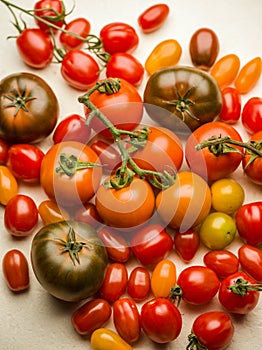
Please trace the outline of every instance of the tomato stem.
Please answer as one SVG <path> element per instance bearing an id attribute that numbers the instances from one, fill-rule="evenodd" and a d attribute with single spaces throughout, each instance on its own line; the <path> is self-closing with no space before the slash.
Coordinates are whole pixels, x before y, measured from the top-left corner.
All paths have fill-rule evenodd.
<path id="1" fill-rule="evenodd" d="M 70 177 L 74 175 L 77 171 L 82 169 L 100 167 L 101 165 L 96 163 L 88 162 L 82 162 L 78 160 L 76 156 L 72 154 L 68 155 L 64 153 L 63 152 L 60 156 L 59 166 L 56 168 L 56 172 L 60 174 L 65 174 Z"/>
<path id="2" fill-rule="evenodd" d="M 186 114 L 191 117 L 191 118 L 196 120 L 199 121 L 199 118 L 198 118 L 193 114 L 189 108 L 190 106 L 194 105 L 194 102 L 193 101 L 189 99 L 189 97 L 191 93 L 195 88 L 193 85 L 191 88 L 189 88 L 187 92 L 182 97 L 181 95 L 177 89 L 175 87 L 175 91 L 177 96 L 177 100 L 170 101 L 166 102 L 167 104 L 175 106 L 177 111 L 179 111 L 182 115 L 182 121 L 186 120 L 185 119 L 185 116 Z"/>
<path id="3" fill-rule="evenodd" d="M 195 348 L 198 350 L 208 350 L 208 348 L 201 344 L 198 339 L 196 335 L 192 333 L 188 335 L 189 344 L 187 345 L 186 350 L 193 350 Z"/>
<path id="4" fill-rule="evenodd" d="M 174 285 L 176 286 L 171 287 L 170 292 L 169 299 L 173 302 L 177 300 L 177 307 L 179 307 L 183 294 L 182 288 L 178 285 Z"/>
<path id="5" fill-rule="evenodd" d="M 23 110 L 27 112 L 28 112 L 28 109 L 26 105 L 28 102 L 33 100 L 37 98 L 30 96 L 26 96 L 26 88 L 24 88 L 21 92 L 21 93 L 15 89 L 14 89 L 9 93 L 11 94 L 6 94 L 3 96 L 12 102 L 3 106 L 5 107 L 3 108 L 16 107 L 14 114 L 14 116 L 16 116 L 21 108 Z"/>
<path id="6" fill-rule="evenodd" d="M 258 284 L 252 284 L 250 283 L 246 280 L 242 278 L 238 278 L 234 283 L 234 285 L 226 287 L 234 293 L 239 295 L 242 296 L 243 296 L 249 292 L 247 291 L 262 291 L 262 284 L 256 283 Z"/>

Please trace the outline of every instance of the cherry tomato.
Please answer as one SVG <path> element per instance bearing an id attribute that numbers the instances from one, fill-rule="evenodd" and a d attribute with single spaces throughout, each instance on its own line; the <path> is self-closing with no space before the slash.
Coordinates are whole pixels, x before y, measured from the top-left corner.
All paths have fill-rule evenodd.
<path id="1" fill-rule="evenodd" d="M 60 207 L 57 203 L 52 200 L 44 200 L 39 204 L 38 209 L 39 214 L 44 224 L 45 225 L 70 219 L 70 214 L 64 209 Z"/>
<path id="2" fill-rule="evenodd" d="M 66 24 L 64 28 L 67 32 L 61 32 L 59 38 L 62 45 L 66 50 L 79 49 L 83 45 L 84 41 L 68 33 L 66 33 L 69 32 L 76 34 L 76 35 L 85 39 L 88 35 L 90 32 L 90 27 L 91 27 L 90 23 L 86 18 L 80 17 L 72 20 Z"/>
<path id="3" fill-rule="evenodd" d="M 0 165 L 5 165 L 7 160 L 8 151 L 9 147 L 8 143 L 3 139 L 0 138 Z"/>
<path id="4" fill-rule="evenodd" d="M 254 279 L 250 277 L 244 272 L 239 271 L 229 276 L 222 280 L 218 295 L 219 300 L 222 305 L 227 311 L 238 314 L 247 314 L 253 310 L 256 306 L 258 302 L 259 298 L 259 291 L 253 288 L 253 285 L 258 283 Z"/>
<path id="5" fill-rule="evenodd" d="M 19 35 L 16 40 L 16 44 L 19 54 L 22 59 L 27 65 L 31 67 L 40 69 L 45 67 L 52 61 L 53 57 L 53 51 L 54 49 L 53 44 L 48 34 L 47 34 L 42 30 L 38 28 L 25 28 Z"/>
<path id="6" fill-rule="evenodd" d="M 147 58 L 145 62 L 145 69 L 149 75 L 151 75 L 162 68 L 166 68 L 171 66 L 175 66 L 179 61 L 182 53 L 182 49 L 178 41 L 174 39 L 168 39 L 161 42 L 155 46 Z"/>
<path id="7" fill-rule="evenodd" d="M 82 305 L 76 310 L 74 312 L 71 318 L 71 321 L 74 328 L 80 335 L 90 334 L 104 325 L 109 319 L 112 313 L 111 306 L 106 300 L 98 298 L 92 299 L 86 302 Z"/>
<path id="8" fill-rule="evenodd" d="M 140 315 L 136 303 L 131 299 L 126 297 L 116 300 L 113 305 L 113 319 L 115 327 L 118 333 L 126 342 L 130 344 L 135 342 L 139 339 L 141 330 L 140 319 Z"/>
<path id="9" fill-rule="evenodd" d="M 137 47 L 139 42 L 139 38 L 137 34 L 135 29 L 130 25 L 126 23 L 118 22 L 113 22 L 104 26 L 100 31 L 100 37 L 102 41 L 104 49 L 107 53 L 112 54 L 119 52 L 126 52 L 130 53 Z"/>
<path id="10" fill-rule="evenodd" d="M 232 340 L 234 333 L 234 326 L 232 321 L 230 317 L 227 313 L 220 311 L 210 311 L 201 314 L 194 320 L 191 331 L 192 333 L 188 336 L 189 342 L 187 349 L 194 349 L 196 345 L 197 349 L 219 350 L 223 350 L 229 346 Z"/>
<path id="11" fill-rule="evenodd" d="M 247 132 L 252 134 L 254 133 L 262 130 L 262 98 L 258 97 L 250 97 L 252 98 L 248 99 L 243 108 L 241 118 L 242 123 Z"/>
<path id="12" fill-rule="evenodd" d="M 59 27 L 62 27 L 64 24 L 64 19 L 66 15 L 63 1 L 59 0 L 40 0 L 35 3 L 34 8 L 34 13 L 35 17 L 35 21 L 39 28 L 49 33 L 50 29 L 48 25 L 44 23 L 39 19 L 37 17 L 44 19 L 50 23 L 54 24 Z M 52 29 L 52 30 L 55 34 L 56 30 L 57 29 L 53 28 Z"/>
<path id="13" fill-rule="evenodd" d="M 261 75 L 262 69 L 262 62 L 260 57 L 255 57 L 255 58 L 246 63 L 241 69 L 234 83 L 236 88 L 239 92 L 241 94 L 245 94 L 247 93 L 255 86 L 259 79 Z"/>
<path id="14" fill-rule="evenodd" d="M 111 145 L 105 141 L 101 140 L 96 140 L 90 144 L 91 149 L 93 149 L 99 157 L 101 163 L 103 167 L 103 170 L 107 171 L 111 171 L 115 169 L 119 166 L 121 165 L 122 160 L 120 152 L 115 148 Z"/>
<path id="15" fill-rule="evenodd" d="M 5 280 L 10 290 L 17 292 L 25 290 L 29 288 L 29 282 L 30 284 L 29 275 L 29 271 L 27 258 L 25 256 L 20 250 L 16 249 L 12 249 L 4 254 L 2 262 L 2 269 Z"/>
<path id="16" fill-rule="evenodd" d="M 164 227 L 158 224 L 154 224 L 152 225 L 148 225 L 144 227 L 137 231 L 130 241 L 130 244 L 132 252 L 138 261 L 143 265 L 155 265 L 168 255 L 171 250 L 173 246 L 173 242 L 171 236 L 167 232 Z"/>
<path id="17" fill-rule="evenodd" d="M 190 54 L 193 65 L 200 69 L 207 71 L 212 67 L 215 62 L 219 52 L 219 40 L 216 34 L 212 29 L 208 28 L 200 28 L 194 32 L 190 40 L 189 47 Z"/>
<path id="18" fill-rule="evenodd" d="M 262 185 L 262 157 L 257 155 L 255 152 L 246 149 L 245 152 L 242 162 L 242 166 L 244 170 L 245 175 L 253 182 L 257 184 Z M 258 151 L 261 146 L 262 138 L 262 130 L 253 134 L 250 138 L 249 142 L 254 145 L 253 143 L 255 142 L 258 149 Z"/>
<path id="19" fill-rule="evenodd" d="M 186 231 L 202 222 L 209 212 L 211 207 L 211 195 L 209 187 L 203 178 L 192 172 L 186 171 L 178 173 L 174 184 L 168 188 L 160 192 L 159 193 L 156 198 L 156 205 L 157 211 L 164 222 L 172 228 L 182 231 Z"/>
<path id="20" fill-rule="evenodd" d="M 145 9 L 139 16 L 137 20 L 138 24 L 144 33 L 150 33 L 158 29 L 162 26 L 166 19 L 169 13 L 169 6 L 166 4 L 159 3 L 151 6 Z"/>
<path id="21" fill-rule="evenodd" d="M 234 81 L 239 71 L 240 65 L 240 60 L 238 56 L 234 54 L 228 54 L 219 59 L 213 66 L 210 72 L 211 76 L 214 77 L 221 89 L 222 88 L 228 86 Z"/>
<path id="22" fill-rule="evenodd" d="M 203 261 L 206 266 L 214 271 L 220 279 L 223 279 L 228 276 L 238 271 L 239 265 L 239 260 L 236 256 L 236 255 L 231 252 L 227 250 L 212 250 L 214 251 L 210 251 L 204 255 L 203 260 Z"/>
<path id="23" fill-rule="evenodd" d="M 14 236 L 19 237 L 27 236 L 32 233 L 38 222 L 38 210 L 36 205 L 33 199 L 26 195 L 21 194 L 17 194 L 17 195 L 10 199 L 6 205 L 4 215 L 4 223 L 6 228 L 10 234 Z"/>
<path id="24" fill-rule="evenodd" d="M 175 233 L 174 238 L 174 246 L 176 251 L 182 259 L 186 262 L 187 262 L 191 261 L 194 257 L 198 249 L 200 242 L 199 235 L 197 231 L 193 229 L 189 229 L 188 231 L 182 232 L 179 231 Z"/>
<path id="25" fill-rule="evenodd" d="M 64 119 L 59 123 L 54 131 L 53 136 L 53 140 L 54 144 L 56 144 L 63 141 L 76 141 L 84 143 L 87 143 L 89 139 L 91 134 L 91 130 L 85 123 L 85 119 L 79 115 L 77 114 L 72 114 Z"/>
<path id="26" fill-rule="evenodd" d="M 240 264 L 243 270 L 254 279 L 258 282 L 262 284 L 262 253 L 261 249 L 248 244 L 243 244 L 238 250 L 238 256 Z"/>
<path id="27" fill-rule="evenodd" d="M 114 349 L 121 350 L 132 350 L 134 349 L 115 332 L 109 329 L 103 328 L 99 328 L 92 333 L 91 338 L 91 342 L 92 350 L 110 350 Z"/>
<path id="28" fill-rule="evenodd" d="M 99 66 L 96 60 L 89 54 L 83 51 L 75 49 L 76 50 L 71 50 L 67 52 L 63 58 L 61 65 L 61 75 L 70 86 L 78 90 L 86 90 L 90 88 L 99 78 L 100 70 Z"/>
<path id="29" fill-rule="evenodd" d="M 154 268 L 151 278 L 151 290 L 154 296 L 157 297 L 165 297 L 167 298 L 170 294 L 170 288 L 174 286 L 176 283 L 176 266 L 173 262 L 173 261 L 166 259 L 162 259 Z"/>
<path id="30" fill-rule="evenodd" d="M 222 138 L 225 137 L 229 137 L 234 140 L 242 142 L 242 138 L 236 129 L 232 125 L 217 121 L 207 123 L 201 126 L 192 133 L 188 138 L 186 142 L 185 153 L 186 161 L 192 172 L 194 172 L 200 175 L 204 178 L 210 181 L 214 181 L 228 176 L 235 171 L 241 162 L 243 157 L 243 147 L 233 145 L 234 149 L 232 152 L 227 152 L 226 144 L 222 150 L 219 146 L 207 147 L 200 149 L 196 149 L 196 146 L 204 146 L 207 141 L 212 137 Z"/>
<path id="31" fill-rule="evenodd" d="M 148 296 L 150 292 L 151 288 L 150 281 L 150 275 L 147 269 L 143 267 L 139 266 L 134 268 L 133 269 L 130 273 L 128 281 L 127 290 L 128 295 L 133 299 L 138 302 L 145 300 Z"/>
<path id="32" fill-rule="evenodd" d="M 220 121 L 226 122 L 226 123 L 230 124 L 234 124 L 240 119 L 241 111 L 241 96 L 237 89 L 233 87 L 229 86 L 230 87 L 226 87 L 221 90 L 222 98 L 222 109 L 218 117 Z"/>
<path id="33" fill-rule="evenodd" d="M 38 183 L 40 180 L 40 172 L 42 161 L 44 157 L 43 151 L 38 147 L 34 145 L 28 144 L 15 144 L 10 146 L 7 157 L 7 166 L 16 178 L 22 181 L 34 183 Z"/>
<path id="34" fill-rule="evenodd" d="M 165 298 L 155 298 L 148 301 L 142 306 L 141 311 L 141 322 L 142 328 L 146 335 L 152 340 L 157 343 L 167 343 L 176 339 L 179 335 L 181 331 L 182 327 L 182 318 L 180 312 L 176 306 L 172 302 Z"/>
<path id="35" fill-rule="evenodd" d="M 100 288 L 99 293 L 101 297 L 111 303 L 112 303 L 119 299 L 124 293 L 126 291 L 128 279 L 128 275 L 126 267 L 124 264 L 115 262 L 108 265 L 105 274 L 103 282 L 101 287 Z"/>
<path id="36" fill-rule="evenodd" d="M 89 202 L 88 202 L 86 203 L 85 203 L 81 206 L 77 210 L 74 215 L 74 220 L 86 223 L 96 228 L 100 225 L 102 220 L 101 219 L 97 211 L 96 207 L 93 203 Z"/>
<path id="37" fill-rule="evenodd" d="M 12 173 L 9 169 L 9 168 L 4 165 L 0 165 L 0 202 L 2 205 L 6 205 L 9 201 L 12 198 L 17 195 L 18 191 L 18 184 L 16 179 Z"/>
<path id="38" fill-rule="evenodd" d="M 262 201 L 255 201 L 257 202 L 252 202 L 245 204 L 240 207 L 236 213 L 235 217 L 237 229 L 240 236 L 246 243 L 251 245 L 256 246 L 262 243 Z"/>

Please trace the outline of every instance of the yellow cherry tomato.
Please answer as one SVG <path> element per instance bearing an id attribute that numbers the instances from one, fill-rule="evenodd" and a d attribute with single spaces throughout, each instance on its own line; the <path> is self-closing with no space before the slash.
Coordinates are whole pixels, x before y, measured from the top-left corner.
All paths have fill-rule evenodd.
<path id="1" fill-rule="evenodd" d="M 38 208 L 39 214 L 45 226 L 46 225 L 61 221 L 68 220 L 70 219 L 70 215 L 55 202 L 51 200 L 44 200 L 39 204 Z"/>
<path id="2" fill-rule="evenodd" d="M 155 267 L 152 273 L 151 280 L 151 289 L 155 297 L 168 297 L 170 294 L 170 288 L 174 286 L 176 283 L 176 266 L 171 260 L 165 259 L 161 261 L 155 266 Z"/>
<path id="3" fill-rule="evenodd" d="M 91 338 L 91 346 L 93 350 L 132 350 L 134 349 L 115 332 L 109 329 L 103 328 L 99 328 L 92 333 Z"/>
<path id="4" fill-rule="evenodd" d="M 260 57 L 256 57 L 245 64 L 241 69 L 235 81 L 235 86 L 237 90 L 238 90 L 240 94 L 245 94 L 247 93 L 255 86 L 259 79 L 261 75 L 262 69 L 262 62 Z"/>
<path id="5" fill-rule="evenodd" d="M 152 51 L 146 60 L 145 65 L 145 69 L 149 75 L 153 75 L 152 74 L 160 69 L 176 65 L 178 62 L 180 58 L 182 53 L 182 49 L 180 45 L 177 40 L 173 39 L 168 39 L 159 43 Z"/>
<path id="6" fill-rule="evenodd" d="M 228 54 L 219 59 L 214 65 L 210 72 L 211 76 L 215 79 L 220 87 L 224 87 L 230 85 L 235 79 L 238 73 L 240 66 L 240 60 L 238 56 L 234 54 Z"/>
<path id="7" fill-rule="evenodd" d="M 0 167 L 0 202 L 2 205 L 6 205 L 10 199 L 17 195 L 18 193 L 18 184 L 16 179 L 12 173 L 6 166 L 2 165 Z"/>

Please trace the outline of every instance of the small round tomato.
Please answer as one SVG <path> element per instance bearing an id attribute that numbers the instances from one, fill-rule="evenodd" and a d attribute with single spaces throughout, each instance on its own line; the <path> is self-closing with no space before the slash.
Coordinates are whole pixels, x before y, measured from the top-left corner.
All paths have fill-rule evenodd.
<path id="1" fill-rule="evenodd" d="M 32 233 L 37 224 L 38 220 L 38 210 L 36 205 L 33 199 L 26 195 L 18 194 L 10 199 L 7 204 L 5 208 L 4 217 L 4 223 L 6 228 L 10 234 L 17 237 L 21 237 L 26 236 Z"/>
<path id="2" fill-rule="evenodd" d="M 193 229 L 189 229 L 184 232 L 180 232 L 180 231 L 176 232 L 174 236 L 174 246 L 176 251 L 182 259 L 186 262 L 188 262 L 192 260 L 196 253 L 198 249 L 200 242 L 199 235 L 197 231 Z"/>
<path id="3" fill-rule="evenodd" d="M 252 98 L 248 99 L 243 108 L 241 118 L 242 123 L 247 132 L 251 134 L 262 130 L 262 98 L 258 97 L 250 97 Z"/>
<path id="4" fill-rule="evenodd" d="M 262 61 L 260 57 L 255 57 L 244 65 L 239 72 L 238 76 L 237 76 L 235 81 L 234 84 L 239 93 L 244 94 L 248 93 L 256 84 L 258 81 L 261 75 L 262 69 Z"/>
<path id="5" fill-rule="evenodd" d="M 102 220 L 101 219 L 97 211 L 96 207 L 93 203 L 89 202 L 87 202 L 78 208 L 74 214 L 74 220 L 77 221 L 84 222 L 96 228 L 100 225 Z"/>
<path id="6" fill-rule="evenodd" d="M 62 31 L 59 38 L 62 45 L 66 50 L 78 49 L 84 44 L 84 40 L 82 40 L 79 38 L 68 33 L 69 32 L 73 33 L 80 37 L 84 39 L 87 37 L 90 32 L 90 27 L 91 27 L 90 23 L 86 18 L 80 17 L 72 20 L 66 24 L 64 30 L 66 31 Z"/>
<path id="7" fill-rule="evenodd" d="M 180 312 L 176 306 L 172 302 L 165 298 L 155 298 L 148 301 L 142 306 L 141 311 L 141 322 L 142 328 L 145 333 L 148 337 L 150 339 L 157 343 L 167 343 L 176 339 L 179 335 L 181 331 L 182 327 L 182 318 Z"/>
<path id="8" fill-rule="evenodd" d="M 122 159 L 120 152 L 112 145 L 105 141 L 101 140 L 98 139 L 93 142 L 91 142 L 90 146 L 96 153 L 99 157 L 103 170 L 111 172 L 111 171 L 115 169 L 119 166 L 121 165 Z"/>
<path id="9" fill-rule="evenodd" d="M 168 5 L 163 3 L 159 3 L 151 6 L 147 8 L 139 15 L 137 20 L 138 24 L 144 33 L 150 33 L 160 28 L 163 24 L 167 18 L 169 13 L 169 7 Z"/>
<path id="10" fill-rule="evenodd" d="M 114 349 L 121 350 L 132 350 L 134 349 L 115 332 L 109 329 L 105 328 L 99 328 L 92 333 L 90 341 L 93 350 L 110 350 Z"/>
<path id="11" fill-rule="evenodd" d="M 220 58 L 213 66 L 210 72 L 211 76 L 215 79 L 220 87 L 221 88 L 228 86 L 234 81 L 238 73 L 240 66 L 240 60 L 238 56 L 234 54 L 229 54 Z"/>
<path id="12" fill-rule="evenodd" d="M 255 149 L 255 150 L 245 149 L 245 153 L 242 162 L 242 166 L 245 174 L 248 178 L 248 179 L 257 184 L 262 185 L 262 157 L 256 153 L 256 149 L 260 152 L 261 152 L 262 139 L 262 129 L 261 131 L 255 132 L 250 138 L 249 143 L 256 148 Z"/>
<path id="13" fill-rule="evenodd" d="M 260 248 L 252 246 L 248 244 L 244 244 L 239 248 L 238 253 L 239 261 L 242 268 L 249 275 L 259 283 L 262 283 L 262 252 Z"/>
<path id="14" fill-rule="evenodd" d="M 239 260 L 236 256 L 236 255 L 231 252 L 227 250 L 212 250 L 214 251 L 210 251 L 204 255 L 203 260 L 203 261 L 207 267 L 211 269 L 217 274 L 220 279 L 223 279 L 228 276 L 238 271 L 239 265 Z"/>
<path id="15" fill-rule="evenodd" d="M 0 202 L 2 205 L 6 205 L 13 197 L 17 195 L 18 191 L 18 184 L 16 179 L 12 173 L 7 166 L 3 165 L 0 165 Z"/>
<path id="16" fill-rule="evenodd" d="M 38 0 L 34 5 L 34 9 L 35 21 L 39 28 L 49 33 L 51 30 L 48 24 L 47 24 L 43 22 L 38 18 L 36 17 L 39 17 L 45 20 L 51 24 L 53 24 L 57 26 L 58 27 L 62 27 L 64 24 L 64 19 L 66 15 L 63 1 L 59 0 Z M 52 28 L 52 32 L 56 32 L 56 28 Z"/>
<path id="17" fill-rule="evenodd" d="M 174 286 L 176 283 L 176 266 L 173 262 L 173 261 L 166 259 L 162 259 L 154 268 L 151 277 L 151 290 L 154 296 L 157 297 L 165 297 L 167 298 L 170 294 L 170 288 Z"/>
<path id="18" fill-rule="evenodd" d="M 7 160 L 9 145 L 5 140 L 0 138 L 0 165 L 5 165 Z"/>
<path id="19" fill-rule="evenodd" d="M 133 269 L 130 273 L 128 281 L 127 290 L 128 295 L 133 299 L 138 302 L 145 300 L 148 296 L 150 292 L 151 288 L 150 281 L 150 275 L 147 269 L 141 266 L 138 266 L 134 268 Z"/>
<path id="20" fill-rule="evenodd" d="M 39 214 L 44 224 L 44 225 L 48 225 L 52 223 L 58 222 L 71 219 L 70 218 L 70 214 L 58 205 L 55 201 L 51 200 L 44 200 L 39 204 L 38 209 Z"/>
<path id="21" fill-rule="evenodd" d="M 234 124 L 240 119 L 241 113 L 241 96 L 237 89 L 233 87 L 229 86 L 230 87 L 226 87 L 221 90 L 222 98 L 222 109 L 218 117 L 220 121 L 222 121 L 230 124 Z"/>
<path id="22" fill-rule="evenodd" d="M 27 258 L 25 256 L 20 250 L 16 249 L 12 249 L 4 254 L 2 262 L 2 270 L 7 284 L 10 290 L 17 292 L 25 290 L 29 288 L 29 282 L 30 284 L 29 275 L 29 271 Z"/>

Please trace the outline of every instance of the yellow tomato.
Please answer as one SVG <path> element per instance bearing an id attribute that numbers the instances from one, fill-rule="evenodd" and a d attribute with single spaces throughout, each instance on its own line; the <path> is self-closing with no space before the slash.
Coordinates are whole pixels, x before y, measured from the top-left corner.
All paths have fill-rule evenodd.
<path id="1" fill-rule="evenodd" d="M 99 328 L 92 333 L 91 338 L 91 345 L 93 350 L 133 350 L 133 348 L 126 342 L 115 332 L 109 329 L 103 328 Z"/>
<path id="2" fill-rule="evenodd" d="M 165 259 L 161 261 L 155 266 L 155 267 L 152 273 L 151 280 L 151 289 L 155 297 L 168 297 L 170 294 L 170 288 L 175 286 L 176 282 L 176 266 L 171 260 Z"/>
<path id="3" fill-rule="evenodd" d="M 16 179 L 9 169 L 6 166 L 2 165 L 0 167 L 0 202 L 2 205 L 6 205 L 11 198 L 18 194 L 18 184 Z"/>

